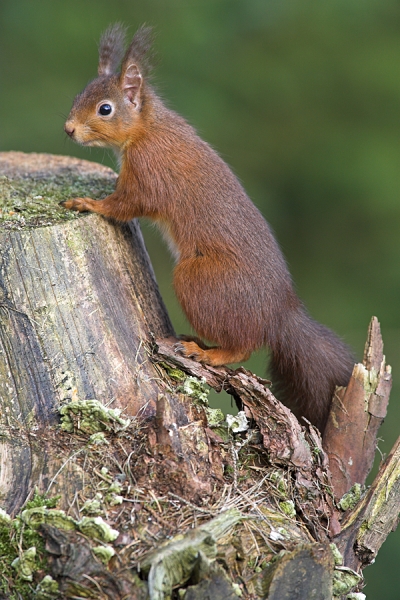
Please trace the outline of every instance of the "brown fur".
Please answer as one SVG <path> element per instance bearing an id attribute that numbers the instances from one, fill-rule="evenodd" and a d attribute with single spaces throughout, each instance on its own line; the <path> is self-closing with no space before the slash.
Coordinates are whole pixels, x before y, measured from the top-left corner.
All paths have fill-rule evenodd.
<path id="1" fill-rule="evenodd" d="M 139 42 L 134 38 L 124 58 L 120 74 L 101 76 L 95 80 L 76 98 L 65 128 L 68 134 L 80 144 L 111 146 L 121 154 L 121 168 L 115 192 L 103 200 L 73 199 L 64 203 L 64 207 L 82 211 L 89 210 L 120 221 L 127 221 L 136 217 L 147 217 L 157 222 L 167 235 L 177 259 L 174 275 L 175 292 L 189 321 L 200 337 L 215 342 L 216 348 L 207 349 L 191 341 L 182 341 L 178 348 L 184 354 L 213 365 L 243 361 L 256 349 L 266 345 L 271 349 L 273 382 L 279 386 L 284 396 L 300 407 L 301 413 L 323 430 L 335 385 L 346 385 L 352 370 L 353 358 L 345 345 L 328 329 L 310 319 L 295 293 L 285 261 L 270 228 L 227 165 L 180 116 L 165 107 L 146 80 L 140 66 L 146 42 L 142 28 Z M 111 116 L 101 117 L 96 110 L 105 101 L 112 101 L 115 110 Z M 135 49 L 139 48 L 136 60 Z"/>

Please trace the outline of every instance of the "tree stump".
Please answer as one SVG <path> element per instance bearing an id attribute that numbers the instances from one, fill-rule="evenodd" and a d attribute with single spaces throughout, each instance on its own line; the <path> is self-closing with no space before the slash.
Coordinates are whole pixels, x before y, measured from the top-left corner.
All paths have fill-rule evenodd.
<path id="1" fill-rule="evenodd" d="M 158 374 L 151 362 L 143 344 L 150 334 L 161 336 L 171 334 L 172 328 L 159 294 L 138 225 L 134 222 L 128 226 L 116 225 L 90 215 L 80 218 L 58 206 L 58 202 L 83 190 L 98 197 L 108 194 L 115 184 L 116 176 L 111 170 L 95 164 L 64 157 L 16 153 L 1 153 L 0 159 L 1 220 L 0 225 L 1 266 L 0 271 L 0 367 L 1 423 L 10 433 L 9 439 L 3 439 L 8 457 L 2 476 L 1 503 L 11 513 L 21 506 L 41 469 L 45 469 L 50 455 L 13 432 L 55 425 L 58 420 L 57 409 L 65 401 L 95 399 L 108 407 L 122 409 L 126 415 L 155 415 L 158 387 L 156 381 Z"/>
<path id="2" fill-rule="evenodd" d="M 206 367 L 175 354 L 173 331 L 159 294 L 138 225 L 118 225 L 95 215 L 81 215 L 64 211 L 57 203 L 73 196 L 103 197 L 114 187 L 116 176 L 109 168 L 70 158 L 12 152 L 0 154 L 0 521 L 0 598 L 99 598 L 103 599 L 232 598 L 347 598 L 362 586 L 361 570 L 374 556 L 397 519 L 400 501 L 397 446 L 367 494 L 361 493 L 376 443 L 377 428 L 384 415 L 390 389 L 390 373 L 383 361 L 381 337 L 374 320 L 362 369 L 370 384 L 363 397 L 356 383 L 337 393 L 343 404 L 334 403 L 326 443 L 330 459 L 340 466 L 356 436 L 368 453 L 366 462 L 357 443 L 351 447 L 359 468 L 329 472 L 329 459 L 317 430 L 308 423 L 301 424 L 271 393 L 266 382 L 245 370 Z M 335 436 L 341 406 L 352 406 L 352 394 L 356 393 L 360 412 L 367 402 L 374 420 L 367 436 L 354 432 L 358 417 L 352 414 L 349 435 Z M 207 405 L 208 386 L 229 391 L 244 410 L 236 418 L 227 418 Z M 354 484 L 361 484 L 342 501 L 339 497 Z"/>

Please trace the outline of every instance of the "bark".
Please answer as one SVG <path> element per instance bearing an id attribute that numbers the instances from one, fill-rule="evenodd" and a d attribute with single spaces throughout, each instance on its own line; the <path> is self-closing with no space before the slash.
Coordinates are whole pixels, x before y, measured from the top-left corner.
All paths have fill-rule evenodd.
<path id="1" fill-rule="evenodd" d="M 332 480 L 336 498 L 340 499 L 356 483 L 364 484 L 373 465 L 378 431 L 381 424 L 386 415 L 388 402 L 392 384 L 391 368 L 385 364 L 385 358 L 383 354 L 383 343 L 378 320 L 374 317 L 370 324 L 364 355 L 363 363 L 355 365 L 349 384 L 346 388 L 339 388 L 335 394 L 326 429 L 324 433 L 324 447 L 329 457 Z"/>
<path id="2" fill-rule="evenodd" d="M 379 472 L 372 485 L 359 504 L 345 518 L 342 525 L 342 533 L 334 540 L 344 556 L 346 564 L 354 570 L 358 570 L 362 567 L 373 562 L 381 546 L 391 531 L 396 529 L 398 522 L 400 510 L 400 439 L 399 437 L 388 457 L 381 466 Z"/>
<path id="3" fill-rule="evenodd" d="M 172 328 L 159 294 L 137 222 L 127 226 L 113 224 L 90 215 L 80 218 L 72 215 L 68 221 L 62 221 L 65 211 L 55 203 L 84 186 L 101 197 L 115 184 L 115 174 L 109 169 L 93 164 L 64 157 L 16 153 L 1 153 L 0 158 L 3 221 L 0 230 L 1 257 L 0 276 L 0 373 L 2 441 L 3 455 L 7 454 L 7 462 L 3 465 L 1 495 L 2 506 L 12 513 L 19 508 L 42 473 L 48 470 L 49 481 L 60 465 L 49 465 L 50 453 L 30 442 L 25 435 L 26 429 L 43 428 L 58 421 L 57 408 L 66 401 L 95 399 L 107 406 L 123 409 L 125 415 L 135 415 L 140 411 L 145 415 L 155 414 L 158 389 L 156 379 L 158 375 L 148 357 L 143 343 L 152 335 L 171 334 Z M 70 475 L 65 473 L 66 481 L 58 484 L 63 488 Z M 75 493 L 75 480 L 71 488 L 71 498 Z M 43 181 L 50 183 L 43 193 Z M 64 504 L 71 500 L 67 493 Z M 32 205 L 36 212 L 28 212 Z"/>
<path id="4" fill-rule="evenodd" d="M 325 442 L 333 461 L 344 465 L 350 448 L 358 469 L 329 471 L 329 459 L 317 430 L 308 423 L 302 424 L 270 393 L 268 382 L 245 370 L 202 366 L 175 353 L 173 331 L 158 291 L 137 223 L 122 227 L 94 215 L 77 216 L 58 207 L 58 202 L 71 196 L 101 197 L 109 193 L 116 181 L 113 172 L 98 165 L 63 157 L 0 153 L 0 295 L 0 501 L 5 512 L 0 510 L 0 598 L 129 598 L 161 600 L 185 593 L 185 599 L 251 598 L 342 598 L 362 585 L 361 571 L 378 550 L 390 528 L 394 527 L 399 508 L 397 448 L 382 469 L 370 491 L 353 506 L 350 498 L 342 507 L 333 500 L 352 484 L 364 482 L 376 444 L 375 436 L 389 393 L 389 371 L 383 365 L 381 341 L 374 323 L 364 366 L 369 383 L 367 427 L 354 428 L 363 410 L 353 417 L 347 431 L 346 411 L 339 415 L 336 403 Z M 207 404 L 208 386 L 229 391 L 243 410 L 242 416 L 228 422 Z M 358 397 L 359 387 L 349 384 L 348 398 Z M 340 432 L 333 435 L 334 424 L 341 418 Z M 345 560 L 330 543 L 334 539 Z"/>

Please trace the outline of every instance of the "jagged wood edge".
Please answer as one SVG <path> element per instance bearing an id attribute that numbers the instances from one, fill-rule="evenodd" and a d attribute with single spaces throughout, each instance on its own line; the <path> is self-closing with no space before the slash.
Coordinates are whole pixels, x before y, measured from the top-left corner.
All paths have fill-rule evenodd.
<path id="1" fill-rule="evenodd" d="M 385 364 L 385 358 L 383 354 L 383 343 L 379 323 L 376 317 L 372 317 L 369 327 L 363 362 L 355 365 L 347 388 L 337 388 L 324 434 L 323 446 L 329 457 L 329 461 L 333 487 L 336 499 L 340 499 L 355 483 L 364 484 L 373 465 L 377 443 L 378 430 L 386 415 L 390 392 L 392 383 L 391 368 Z"/>

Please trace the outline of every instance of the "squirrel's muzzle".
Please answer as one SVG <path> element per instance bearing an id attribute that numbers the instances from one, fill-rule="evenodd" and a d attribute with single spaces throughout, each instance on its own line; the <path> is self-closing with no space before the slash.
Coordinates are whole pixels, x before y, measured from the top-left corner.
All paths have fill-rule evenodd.
<path id="1" fill-rule="evenodd" d="M 68 136 L 72 138 L 74 134 L 75 130 L 75 128 L 67 122 L 64 126 L 64 130 L 67 134 Z"/>

